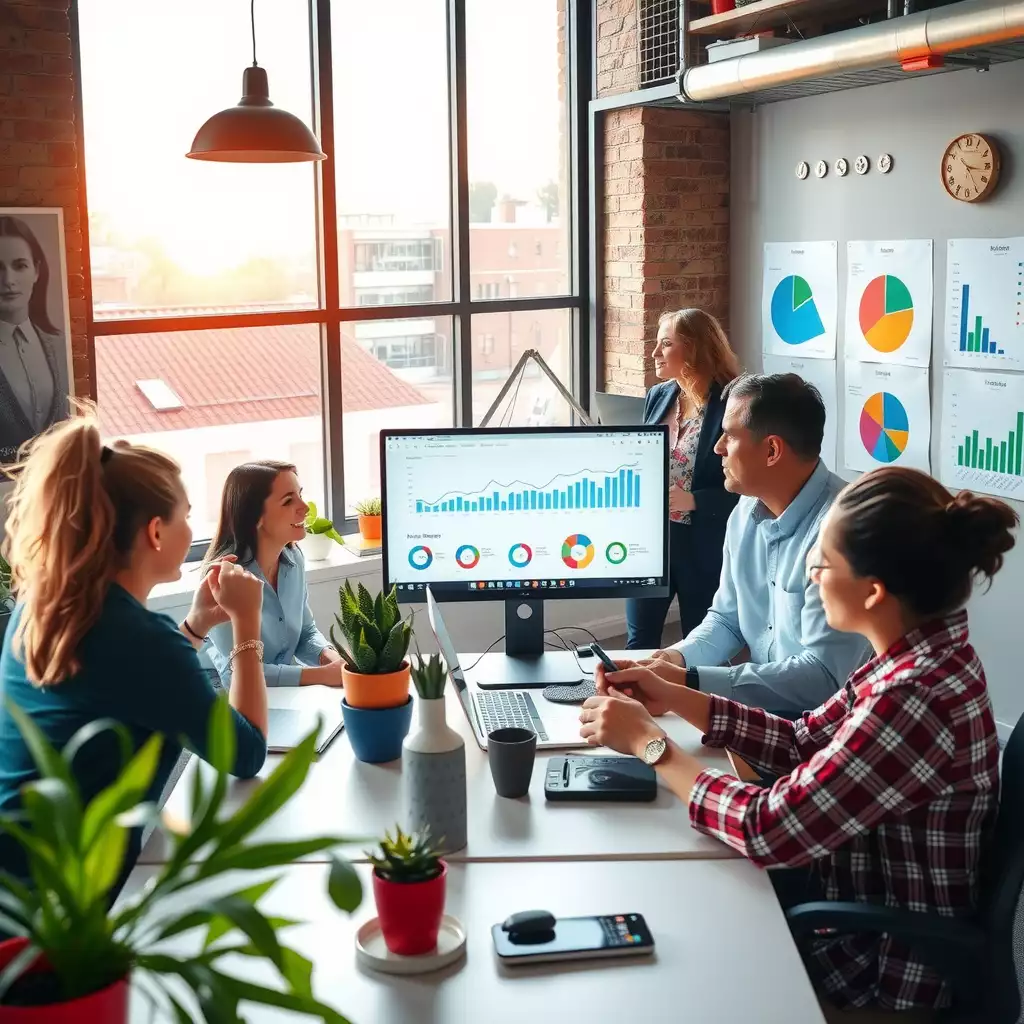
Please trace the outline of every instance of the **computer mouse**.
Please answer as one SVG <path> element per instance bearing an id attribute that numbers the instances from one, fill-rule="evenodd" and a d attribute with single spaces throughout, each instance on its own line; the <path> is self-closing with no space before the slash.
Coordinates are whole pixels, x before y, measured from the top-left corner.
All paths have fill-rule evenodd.
<path id="1" fill-rule="evenodd" d="M 580 704 L 597 693 L 595 685 L 588 680 L 574 685 L 553 685 L 545 687 L 541 695 L 550 702 L 564 704 Z"/>
<path id="2" fill-rule="evenodd" d="M 533 910 L 515 913 L 509 916 L 502 925 L 502 929 L 511 935 L 526 936 L 545 934 L 553 932 L 556 924 L 556 918 L 551 913 L 540 910 Z"/>

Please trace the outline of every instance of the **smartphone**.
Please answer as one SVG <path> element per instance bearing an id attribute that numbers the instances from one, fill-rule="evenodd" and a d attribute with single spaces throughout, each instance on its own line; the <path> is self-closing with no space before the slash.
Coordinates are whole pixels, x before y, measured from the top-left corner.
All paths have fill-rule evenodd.
<path id="1" fill-rule="evenodd" d="M 618 666 L 616 664 L 597 642 L 593 642 L 590 645 L 591 652 L 602 662 L 607 671 L 619 671 Z"/>
<path id="2" fill-rule="evenodd" d="M 642 914 L 624 914 L 603 916 L 562 918 L 556 921 L 553 937 L 542 936 L 547 941 L 537 941 L 537 935 L 515 936 L 505 932 L 500 924 L 492 926 L 492 936 L 497 955 L 501 963 L 511 966 L 535 963 L 585 959 L 651 955 L 656 945 Z"/>

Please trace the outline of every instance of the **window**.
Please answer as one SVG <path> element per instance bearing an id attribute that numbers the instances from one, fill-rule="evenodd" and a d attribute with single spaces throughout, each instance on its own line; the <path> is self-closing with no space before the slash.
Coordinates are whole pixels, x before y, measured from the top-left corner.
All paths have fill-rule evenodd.
<path id="1" fill-rule="evenodd" d="M 89 340 L 95 354 L 98 409 L 104 435 L 144 442 L 177 458 L 193 503 L 194 554 L 202 552 L 215 525 L 224 478 L 244 458 L 276 458 L 296 464 L 305 492 L 343 528 L 353 529 L 352 504 L 379 488 L 378 437 L 382 427 L 471 425 L 482 417 L 525 347 L 538 347 L 565 381 L 573 364 L 572 325 L 589 298 L 569 293 L 570 155 L 585 171 L 584 146 L 569 144 L 566 113 L 576 93 L 566 29 L 580 0 L 524 0 L 509 6 L 486 0 L 395 0 L 384 6 L 349 0 L 287 0 L 256 6 L 256 50 L 275 104 L 314 125 L 314 110 L 334 127 L 321 135 L 329 158 L 319 165 L 190 162 L 183 157 L 198 129 L 213 113 L 238 101 L 241 72 L 252 60 L 247 3 L 184 0 L 170 7 L 128 0 L 82 0 L 79 8 L 84 144 L 92 307 Z M 508 396 L 508 416 L 560 423 L 546 379 L 533 372 Z M 453 208 L 455 159 L 466 153 L 470 192 L 465 208 Z M 467 116 L 462 124 L 452 104 L 454 73 L 465 75 Z M 466 50 L 456 49 L 452 2 L 466 5 Z M 454 265 L 470 270 L 468 293 L 455 293 Z M 153 77 L 152 67 L 185 66 L 187 75 Z M 326 31 L 313 36 L 310 11 L 324 12 Z M 330 89 L 317 70 L 329 64 L 333 72 Z M 475 313 L 475 302 L 494 304 L 497 312 Z"/>

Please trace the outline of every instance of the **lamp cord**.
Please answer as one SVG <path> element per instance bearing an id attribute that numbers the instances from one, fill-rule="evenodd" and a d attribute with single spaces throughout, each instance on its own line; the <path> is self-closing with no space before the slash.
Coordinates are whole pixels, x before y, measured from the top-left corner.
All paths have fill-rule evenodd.
<path id="1" fill-rule="evenodd" d="M 253 67 L 257 66 L 256 53 L 256 46 L 255 27 L 254 12 L 255 0 L 251 0 L 251 29 L 252 37 L 253 59 Z"/>

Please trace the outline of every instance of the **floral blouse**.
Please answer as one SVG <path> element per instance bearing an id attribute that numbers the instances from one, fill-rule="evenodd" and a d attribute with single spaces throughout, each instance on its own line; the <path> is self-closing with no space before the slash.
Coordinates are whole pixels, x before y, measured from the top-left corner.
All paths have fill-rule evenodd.
<path id="1" fill-rule="evenodd" d="M 691 490 L 693 474 L 699 439 L 703 423 L 704 411 L 702 407 L 693 417 L 677 422 L 678 426 L 677 435 L 669 456 L 669 495 L 676 488 L 686 491 Z M 691 521 L 691 513 L 670 510 L 669 517 L 671 522 L 687 523 Z"/>

